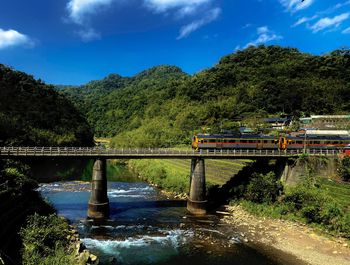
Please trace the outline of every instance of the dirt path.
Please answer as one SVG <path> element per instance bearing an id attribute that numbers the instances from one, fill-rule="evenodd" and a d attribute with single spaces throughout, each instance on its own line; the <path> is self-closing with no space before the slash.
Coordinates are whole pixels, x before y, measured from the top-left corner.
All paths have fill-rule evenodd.
<path id="1" fill-rule="evenodd" d="M 295 256 L 299 259 L 312 265 L 350 265 L 350 248 L 344 239 L 336 238 L 327 238 L 316 233 L 313 229 L 298 223 L 288 221 L 263 218 L 259 218 L 248 213 L 240 206 L 227 206 L 224 211 L 230 214 L 223 215 L 222 222 L 232 224 L 245 234 L 243 236 L 246 243 L 254 245 L 260 245 L 266 248 L 272 247 Z"/>

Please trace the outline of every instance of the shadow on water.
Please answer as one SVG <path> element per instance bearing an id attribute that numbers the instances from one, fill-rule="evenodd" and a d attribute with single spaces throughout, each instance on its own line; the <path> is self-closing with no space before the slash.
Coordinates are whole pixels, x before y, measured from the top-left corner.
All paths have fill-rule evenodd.
<path id="1" fill-rule="evenodd" d="M 158 201 L 148 201 L 128 202 L 111 202 L 110 205 L 110 213 L 111 215 L 115 215 L 122 212 L 127 211 L 131 209 L 150 208 L 155 208 L 160 209 L 158 208 L 186 207 L 187 203 L 187 201 L 170 200 L 160 200 Z"/>

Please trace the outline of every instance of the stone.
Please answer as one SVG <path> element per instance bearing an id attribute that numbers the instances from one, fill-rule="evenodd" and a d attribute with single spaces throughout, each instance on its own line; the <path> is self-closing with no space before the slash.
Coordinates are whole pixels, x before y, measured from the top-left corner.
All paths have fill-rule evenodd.
<path id="1" fill-rule="evenodd" d="M 82 250 L 84 251 L 80 253 L 79 258 L 79 262 L 85 264 L 89 262 L 90 260 L 90 252 L 87 250 Z"/>
<path id="2" fill-rule="evenodd" d="M 79 255 L 79 253 L 84 252 L 82 251 L 86 249 L 85 248 L 84 244 L 79 241 L 80 242 L 76 243 L 76 254 Z"/>
<path id="3" fill-rule="evenodd" d="M 96 263 L 98 259 L 96 255 L 92 254 L 91 253 L 89 257 L 92 263 L 96 264 Z"/>

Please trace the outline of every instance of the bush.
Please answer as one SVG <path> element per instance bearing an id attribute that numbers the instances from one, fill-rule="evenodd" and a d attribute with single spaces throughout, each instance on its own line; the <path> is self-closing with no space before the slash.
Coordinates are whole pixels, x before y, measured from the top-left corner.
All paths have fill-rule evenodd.
<path id="1" fill-rule="evenodd" d="M 282 191 L 283 187 L 280 181 L 276 180 L 276 176 L 273 172 L 269 172 L 267 175 L 259 174 L 254 173 L 250 182 L 247 186 L 247 189 L 245 197 L 249 200 L 253 202 L 262 203 L 270 203 L 275 202 Z"/>
<path id="2" fill-rule="evenodd" d="M 350 231 L 350 217 L 346 216 L 343 210 L 338 203 L 337 203 L 323 191 L 321 189 L 305 185 L 300 185 L 290 189 L 283 198 L 281 202 L 290 206 L 289 208 L 292 213 L 305 219 L 306 222 L 320 224 L 324 226 L 333 231 L 341 233 L 347 233 L 347 231 Z"/>
<path id="3" fill-rule="evenodd" d="M 67 239 L 69 232 L 69 227 L 67 222 L 63 219 L 54 214 L 47 216 L 42 216 L 35 214 L 28 218 L 28 222 L 26 227 L 21 229 L 20 234 L 22 238 L 23 242 L 23 262 L 26 264 L 34 264 L 33 259 L 35 259 L 39 256 L 43 257 L 47 257 L 54 254 L 56 250 L 68 247 L 69 242 Z"/>
<path id="4" fill-rule="evenodd" d="M 349 181 L 350 179 L 350 156 L 345 156 L 342 160 L 340 164 L 340 167 L 338 168 L 338 172 L 341 177 L 346 181 Z"/>

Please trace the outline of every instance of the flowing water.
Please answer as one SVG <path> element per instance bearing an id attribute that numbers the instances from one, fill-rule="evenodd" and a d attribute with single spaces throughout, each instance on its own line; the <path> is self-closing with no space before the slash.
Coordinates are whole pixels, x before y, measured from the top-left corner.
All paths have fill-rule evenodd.
<path id="1" fill-rule="evenodd" d="M 168 199 L 155 188 L 134 178 L 127 177 L 126 183 L 121 174 L 120 181 L 113 181 L 108 182 L 108 195 L 110 202 L 110 219 L 102 222 L 96 222 L 86 219 L 87 205 L 90 195 L 90 184 L 76 181 L 58 182 L 46 184 L 41 184 L 39 189 L 43 196 L 52 203 L 60 215 L 64 216 L 77 226 L 81 239 L 91 252 L 99 256 L 101 264 L 170 264 L 216 265 L 233 264 L 245 265 L 252 264 L 283 264 L 243 244 L 239 239 L 239 232 L 232 231 L 232 227 L 226 227 L 219 223 L 219 216 L 211 215 L 199 218 L 189 215 L 186 211 L 186 202 Z M 119 178 L 114 176 L 114 180 Z"/>

